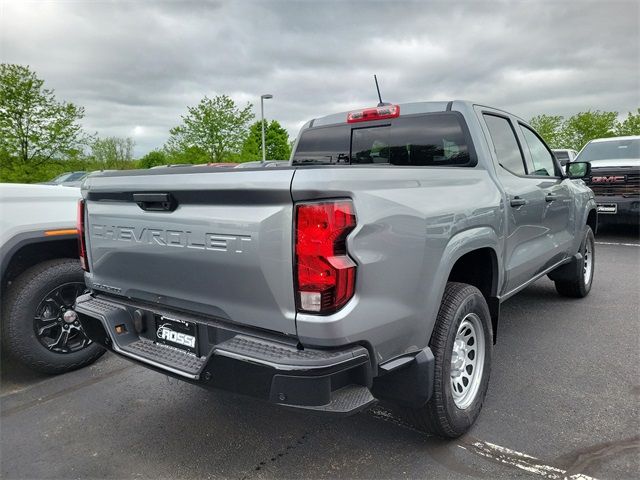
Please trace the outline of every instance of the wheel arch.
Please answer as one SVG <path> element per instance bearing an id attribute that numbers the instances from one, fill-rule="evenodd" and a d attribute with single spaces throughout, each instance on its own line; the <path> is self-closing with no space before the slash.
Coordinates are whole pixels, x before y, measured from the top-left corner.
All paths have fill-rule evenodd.
<path id="1" fill-rule="evenodd" d="M 60 258 L 78 258 L 77 235 L 69 234 L 49 236 L 45 235 L 45 231 L 34 231 L 20 234 L 14 237 L 3 246 L 0 252 L 0 275 L 3 289 L 10 282 L 27 269 L 44 261 Z"/>
<path id="2" fill-rule="evenodd" d="M 452 281 L 470 284 L 478 288 L 486 299 L 497 296 L 498 284 L 498 261 L 496 251 L 491 247 L 481 247 L 461 255 L 452 266 L 449 274 L 448 281 Z"/>
<path id="3" fill-rule="evenodd" d="M 500 304 L 498 293 L 503 280 L 502 275 L 503 269 L 500 254 L 500 240 L 495 230 L 489 226 L 474 228 L 460 232 L 453 236 L 448 243 L 443 253 L 442 261 L 438 278 L 442 279 L 438 295 L 438 306 L 441 303 L 447 281 L 454 281 L 473 285 L 481 291 L 488 305 L 492 321 L 494 344 L 497 337 L 497 329 L 499 317 Z"/>

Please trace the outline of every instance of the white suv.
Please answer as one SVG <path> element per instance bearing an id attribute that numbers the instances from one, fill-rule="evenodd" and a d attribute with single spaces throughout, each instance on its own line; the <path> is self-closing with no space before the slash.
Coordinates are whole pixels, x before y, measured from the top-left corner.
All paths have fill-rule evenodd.
<path id="1" fill-rule="evenodd" d="M 78 188 L 48 185 L 0 184 L 0 290 L 2 346 L 5 352 L 35 370 L 46 373 L 60 373 L 88 365 L 104 353 L 103 349 L 85 336 L 73 307 L 76 297 L 85 291 L 83 273 L 78 260 L 76 212 L 80 192 Z"/>

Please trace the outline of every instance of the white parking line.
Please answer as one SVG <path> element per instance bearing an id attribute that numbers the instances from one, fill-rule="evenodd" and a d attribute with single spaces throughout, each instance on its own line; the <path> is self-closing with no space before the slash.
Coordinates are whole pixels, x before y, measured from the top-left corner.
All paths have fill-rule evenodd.
<path id="1" fill-rule="evenodd" d="M 595 242 L 596 244 L 605 245 L 626 246 L 631 247 L 640 247 L 640 244 L 628 243 L 608 242 L 603 242 L 597 241 Z"/>
<path id="2" fill-rule="evenodd" d="M 469 437 L 465 441 L 463 436 L 462 444 L 458 444 L 458 447 L 469 452 L 483 457 L 545 478 L 557 480 L 598 480 L 593 477 L 579 473 L 567 475 L 566 471 L 543 463 L 535 457 L 488 442 L 482 441 Z M 425 433 L 415 428 L 402 419 L 398 418 L 391 412 L 384 408 L 378 406 L 369 410 L 369 414 L 382 421 L 389 422 L 416 432 L 425 435 Z"/>
<path id="3" fill-rule="evenodd" d="M 593 480 L 595 478 L 580 473 L 567 476 L 566 471 L 559 468 L 543 464 L 540 460 L 532 456 L 494 444 L 482 441 L 475 441 L 466 445 L 457 445 L 464 450 L 470 450 L 474 453 L 489 459 L 550 479 Z"/>

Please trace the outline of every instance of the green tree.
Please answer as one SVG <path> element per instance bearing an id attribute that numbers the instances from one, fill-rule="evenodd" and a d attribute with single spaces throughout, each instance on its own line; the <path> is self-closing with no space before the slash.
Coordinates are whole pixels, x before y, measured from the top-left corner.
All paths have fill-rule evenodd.
<path id="1" fill-rule="evenodd" d="M 59 101 L 55 98 L 54 91 L 43 87 L 45 82 L 26 66 L 2 63 L 0 67 L 0 151 L 3 151 L 3 177 L 7 169 L 14 169 L 29 179 L 29 174 L 40 170 L 42 165 L 74 155 L 81 151 L 90 139 L 84 132 L 79 122 L 84 117 L 84 109 L 68 102 Z"/>
<path id="2" fill-rule="evenodd" d="M 202 148 L 195 146 L 188 146 L 180 148 L 176 146 L 166 145 L 163 151 L 166 153 L 167 164 L 201 164 L 210 162 L 210 156 Z"/>
<path id="3" fill-rule="evenodd" d="M 635 114 L 629 111 L 627 118 L 623 122 L 619 122 L 616 128 L 616 135 L 621 136 L 640 135 L 640 108 L 638 108 Z"/>
<path id="4" fill-rule="evenodd" d="M 146 169 L 156 166 L 165 165 L 169 163 L 167 158 L 167 154 L 161 150 L 153 150 L 138 160 L 136 167 Z"/>
<path id="5" fill-rule="evenodd" d="M 247 126 L 254 116 L 252 112 L 252 105 L 248 103 L 244 108 L 239 108 L 232 99 L 224 94 L 210 99 L 206 95 L 196 107 L 188 107 L 188 114 L 182 117 L 182 124 L 169 130 L 171 135 L 167 143 L 167 150 L 174 153 L 182 152 L 195 147 L 206 153 L 208 162 L 221 162 L 228 161 L 232 153 L 239 152 L 247 135 Z"/>
<path id="6" fill-rule="evenodd" d="M 288 160 L 291 152 L 288 133 L 275 119 L 270 122 L 265 120 L 265 139 L 266 159 L 273 160 Z M 262 123 L 259 121 L 251 125 L 248 135 L 243 145 L 241 155 L 241 161 L 253 161 L 262 159 Z"/>
<path id="7" fill-rule="evenodd" d="M 108 137 L 103 139 L 97 138 L 92 145 L 92 155 L 96 163 L 105 169 L 128 169 L 136 167 L 133 161 L 133 149 L 136 143 L 130 138 Z"/>
<path id="8" fill-rule="evenodd" d="M 617 127 L 617 112 L 595 111 L 589 111 L 577 113 L 565 121 L 563 125 L 562 134 L 564 142 L 564 148 L 570 148 L 578 151 L 589 141 L 596 138 L 602 138 L 615 136 Z"/>
<path id="9" fill-rule="evenodd" d="M 562 135 L 563 131 L 563 116 L 547 115 L 542 114 L 532 118 L 529 122 L 532 127 L 536 130 L 549 146 L 551 148 L 564 148 Z"/>

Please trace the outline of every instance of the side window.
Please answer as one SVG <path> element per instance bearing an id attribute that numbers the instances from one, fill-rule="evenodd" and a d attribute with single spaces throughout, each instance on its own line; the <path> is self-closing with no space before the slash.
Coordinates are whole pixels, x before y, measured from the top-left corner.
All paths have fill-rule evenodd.
<path id="1" fill-rule="evenodd" d="M 483 116 L 489 130 L 499 164 L 504 168 L 517 175 L 526 175 L 523 157 L 514 132 L 510 122 L 505 118 L 489 114 L 484 114 Z"/>
<path id="2" fill-rule="evenodd" d="M 555 165 L 552 154 L 549 151 L 544 144 L 532 130 L 521 123 L 521 127 L 525 141 L 531 155 L 531 159 L 533 164 L 533 170 L 529 175 L 540 176 L 556 176 Z"/>

